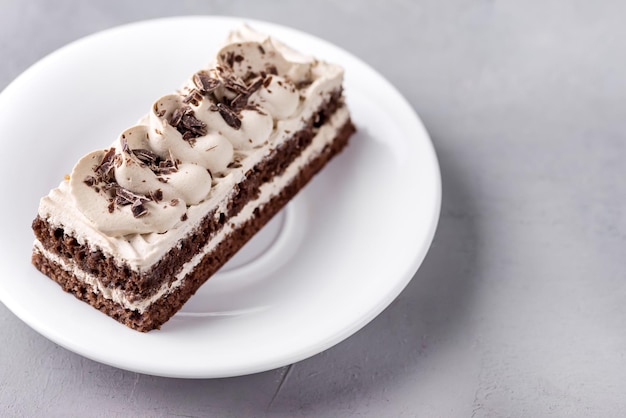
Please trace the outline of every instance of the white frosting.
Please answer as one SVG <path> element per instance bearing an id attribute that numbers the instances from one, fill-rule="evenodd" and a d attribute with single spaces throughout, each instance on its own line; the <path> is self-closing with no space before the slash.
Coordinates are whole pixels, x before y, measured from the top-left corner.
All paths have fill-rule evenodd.
<path id="1" fill-rule="evenodd" d="M 284 74 L 296 83 L 304 82 L 310 79 L 312 69 L 318 63 L 313 57 L 304 55 L 296 51 L 277 40 L 255 31 L 248 26 L 243 26 L 240 30 L 232 32 L 228 37 L 227 43 L 218 54 L 218 63 L 222 65 L 230 52 L 245 58 L 234 65 L 236 73 L 243 78 L 251 71 L 267 70 L 268 65 L 276 67 L 278 74 Z"/>
<path id="2" fill-rule="evenodd" d="M 105 255 L 123 259 L 128 266 L 137 271 L 146 271 L 187 234 L 195 228 L 206 214 L 217 207 L 216 216 L 225 211 L 235 185 L 244 179 L 244 174 L 293 133 L 301 129 L 330 94 L 341 87 L 343 71 L 340 67 L 300 55 L 268 37 L 245 28 L 230 35 L 229 42 L 218 54 L 217 65 L 223 66 L 233 62 L 233 73 L 249 77 L 248 64 L 254 70 L 271 72 L 275 68 L 278 73 L 264 78 L 265 83 L 248 98 L 248 105 L 256 106 L 256 110 L 246 108 L 239 113 L 241 127 L 236 130 L 216 108 L 215 100 L 204 96 L 200 101 L 188 103 L 195 118 L 207 125 L 204 134 L 189 142 L 170 122 L 175 111 L 183 105 L 183 98 L 191 92 L 194 82 L 187 83 L 179 93 L 162 97 L 155 102 L 150 112 L 138 124 L 124 131 L 112 145 L 115 149 L 113 175 L 118 185 L 137 195 L 151 197 L 158 189 L 160 198 L 140 203 L 147 213 L 140 217 L 133 216 L 132 205 L 112 205 L 107 191 L 86 184 L 84 179 L 95 174 L 94 168 L 101 164 L 107 150 L 94 151 L 78 161 L 68 181 L 64 181 L 40 202 L 39 215 L 50 223 L 64 228 L 67 233 L 89 242 L 92 248 L 101 250 Z M 176 163 L 177 169 L 167 173 L 151 170 L 138 156 L 138 150 L 147 149 L 163 162 Z M 233 92 L 221 86 L 214 91 L 215 98 L 234 96 Z M 203 70 L 212 77 L 220 77 L 219 71 L 214 68 Z M 245 59 L 237 58 L 245 52 Z"/>
<path id="3" fill-rule="evenodd" d="M 276 120 L 287 119 L 296 112 L 299 102 L 299 97 L 293 84 L 286 82 L 282 77 L 274 76 L 271 80 L 267 87 L 257 90 L 250 98 L 250 103 L 254 104 L 268 111 Z"/>

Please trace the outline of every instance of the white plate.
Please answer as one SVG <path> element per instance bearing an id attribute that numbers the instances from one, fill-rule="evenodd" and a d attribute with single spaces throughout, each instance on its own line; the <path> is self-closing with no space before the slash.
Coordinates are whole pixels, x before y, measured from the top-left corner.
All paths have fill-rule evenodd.
<path id="1" fill-rule="evenodd" d="M 33 236 L 30 226 L 40 198 L 57 185 L 79 157 L 90 150 L 108 146 L 121 131 L 147 112 L 153 100 L 176 89 L 188 76 L 207 63 L 229 31 L 242 23 L 242 19 L 218 17 L 183 17 L 135 23 L 92 35 L 58 50 L 22 73 L 0 96 L 0 139 L 4 155 L 3 232 L 0 244 L 0 300 L 21 319 L 48 339 L 88 358 L 117 367 L 148 374 L 181 377 L 225 377 L 264 371 L 299 361 L 327 349 L 360 329 L 390 304 L 415 274 L 431 243 L 439 215 L 441 193 L 440 174 L 432 144 L 417 115 L 391 84 L 360 60 L 337 47 L 305 33 L 273 24 L 247 20 L 253 27 L 273 35 L 304 52 L 341 64 L 346 68 L 345 90 L 358 132 L 347 149 L 305 188 L 290 205 L 217 275 L 204 285 L 185 307 L 159 330 L 145 334 L 130 330 L 64 292 L 29 264 Z"/>

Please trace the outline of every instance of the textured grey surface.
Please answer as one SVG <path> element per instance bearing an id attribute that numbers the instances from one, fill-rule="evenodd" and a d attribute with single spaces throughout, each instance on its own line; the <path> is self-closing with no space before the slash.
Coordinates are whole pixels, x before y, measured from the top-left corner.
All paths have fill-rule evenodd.
<path id="1" fill-rule="evenodd" d="M 0 304 L 0 416 L 138 417 L 143 416 L 353 416 L 368 417 L 459 416 L 625 416 L 624 383 L 626 379 L 626 280 L 623 257 L 626 230 L 623 156 L 626 151 L 626 55 L 624 49 L 626 3 L 618 1 L 524 1 L 464 0 L 268 2 L 238 1 L 43 1 L 0 0 L 0 89 L 42 56 L 84 35 L 127 22 L 163 16 L 194 14 L 237 15 L 285 24 L 318 35 L 358 55 L 398 86 L 421 116 L 431 134 L 440 159 L 444 187 L 441 221 L 432 249 L 410 285 L 387 310 L 357 334 L 322 354 L 285 368 L 251 376 L 214 380 L 181 380 L 138 375 L 89 361 L 42 338 Z"/>

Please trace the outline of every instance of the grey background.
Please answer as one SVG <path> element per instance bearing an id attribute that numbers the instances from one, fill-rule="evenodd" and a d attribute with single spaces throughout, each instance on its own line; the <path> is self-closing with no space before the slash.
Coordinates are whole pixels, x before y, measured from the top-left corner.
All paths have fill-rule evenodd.
<path id="1" fill-rule="evenodd" d="M 430 253 L 406 290 L 378 318 L 352 337 L 325 352 L 291 366 L 250 376 L 215 380 L 166 379 L 127 372 L 84 359 L 39 336 L 0 304 L 0 416 L 64 416 L 99 417 L 184 416 L 449 417 L 626 416 L 626 276 L 623 259 L 626 225 L 623 157 L 626 145 L 626 52 L 624 48 L 626 3 L 619 1 L 494 0 L 336 1 L 54 1 L 0 0 L 0 88 L 48 53 L 79 37 L 127 22 L 163 16 L 194 14 L 238 15 L 289 25 L 329 40 L 362 58 L 402 90 L 431 133 L 442 166 L 443 202 L 440 225 Z"/>

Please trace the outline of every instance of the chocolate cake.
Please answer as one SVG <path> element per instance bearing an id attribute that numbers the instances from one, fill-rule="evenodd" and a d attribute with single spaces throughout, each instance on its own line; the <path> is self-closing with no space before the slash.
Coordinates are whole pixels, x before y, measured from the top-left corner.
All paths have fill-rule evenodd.
<path id="1" fill-rule="evenodd" d="M 208 279 L 256 233 L 334 156 L 342 150 L 355 130 L 342 94 L 343 71 L 341 67 L 300 54 L 274 39 L 244 27 L 231 34 L 210 65 L 194 74 L 178 92 L 157 99 L 147 116 L 123 132 L 111 146 L 89 153 L 78 161 L 70 175 L 40 201 L 38 214 L 32 225 L 36 237 L 32 257 L 33 264 L 67 291 L 125 325 L 143 332 L 158 328 L 176 313 L 203 283 Z"/>

